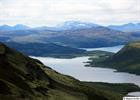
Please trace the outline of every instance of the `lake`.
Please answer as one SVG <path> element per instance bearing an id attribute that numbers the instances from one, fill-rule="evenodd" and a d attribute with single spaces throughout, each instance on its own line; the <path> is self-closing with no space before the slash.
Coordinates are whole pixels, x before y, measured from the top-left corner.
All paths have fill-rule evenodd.
<path id="1" fill-rule="evenodd" d="M 115 53 L 119 51 L 120 49 L 124 47 L 124 45 L 120 45 L 116 46 L 108 47 L 94 48 L 80 48 L 88 51 L 98 50 L 111 52 Z"/>
<path id="2" fill-rule="evenodd" d="M 85 67 L 86 63 L 84 62 L 87 62 L 89 57 L 87 56 L 83 57 L 79 57 L 68 59 L 53 58 L 49 57 L 32 57 L 41 61 L 46 65 L 59 72 L 63 74 L 69 75 L 74 77 L 80 80 L 81 81 L 85 81 L 100 82 L 117 83 L 133 83 L 139 86 L 140 86 L 140 75 L 137 75 L 124 72 L 116 72 L 116 70 L 114 69 L 108 68 L 90 67 Z M 123 47 L 121 44 L 120 46 L 110 47 L 99 48 L 95 48 L 85 49 L 88 50 L 101 50 L 106 51 L 117 52 Z M 139 92 L 135 93 L 135 92 L 130 95 L 135 95 L 139 94 Z"/>
<path id="3" fill-rule="evenodd" d="M 88 81 L 97 82 L 101 82 L 118 83 L 135 83 L 135 84 L 140 86 L 140 76 L 133 74 L 131 74 L 123 72 L 116 72 L 116 70 L 115 69 L 107 68 L 90 67 L 85 67 L 86 62 L 85 64 L 84 62 L 88 61 L 88 58 L 90 57 L 78 57 L 70 59 L 61 59 L 57 58 L 43 57 L 32 57 L 38 59 L 44 63 L 46 65 L 61 73 L 72 76 L 82 81 Z"/>

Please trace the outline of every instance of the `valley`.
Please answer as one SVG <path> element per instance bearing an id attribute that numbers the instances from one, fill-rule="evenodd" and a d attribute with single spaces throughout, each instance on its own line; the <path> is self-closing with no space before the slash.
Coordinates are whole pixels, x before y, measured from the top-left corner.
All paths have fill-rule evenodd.
<path id="1" fill-rule="evenodd" d="M 86 63 L 87 64 L 86 62 L 90 61 L 88 56 L 83 56 L 85 57 L 79 57 L 67 59 L 61 58 L 57 58 L 41 57 L 31 57 L 37 59 L 44 63 L 46 65 L 57 71 L 66 75 L 69 75 L 76 78 L 77 79 L 81 80 L 80 81 L 95 82 L 99 82 L 116 83 L 132 83 L 137 85 L 140 86 L 140 76 L 138 75 L 132 74 L 121 72 L 117 72 L 117 70 L 109 68 L 89 67 L 91 66 L 85 67 Z"/>
<path id="2" fill-rule="evenodd" d="M 83 82 L 76 79 L 70 76 L 61 74 L 50 68 L 44 65 L 43 63 L 36 59 L 31 58 L 25 55 L 10 48 L 3 44 L 0 44 L 0 85 L 0 99 L 3 100 L 32 100 L 39 100 L 43 99 L 52 100 L 91 100 L 95 99 L 96 100 L 122 100 L 122 97 L 126 95 L 130 92 L 132 92 L 139 91 L 140 89 L 139 87 L 133 84 L 119 84 L 99 83 Z M 123 90 L 121 89 L 123 86 Z M 117 88 L 119 87 L 120 89 Z"/>
<path id="3" fill-rule="evenodd" d="M 72 26 L 73 22 L 67 22 L 64 26 L 62 25 L 60 29 L 56 28 L 46 29 L 46 27 L 34 28 L 32 29 L 23 25 L 18 25 L 13 27 L 5 26 L 0 31 L 0 40 L 7 45 L 1 43 L 0 48 L 0 63 L 1 65 L 0 84 L 2 84 L 2 89 L 0 92 L 0 99 L 9 100 L 9 98 L 14 99 L 41 100 L 45 98 L 49 100 L 94 100 L 121 100 L 125 96 L 130 94 L 134 96 L 138 94 L 140 90 L 139 61 L 139 45 L 139 41 L 133 43 L 132 41 L 140 39 L 139 32 L 132 32 L 116 30 L 106 27 L 94 24 L 88 23 L 82 23 L 87 25 L 87 27 L 83 27 L 79 26 L 81 23 L 74 23 L 74 26 Z M 8 74 L 6 74 L 4 67 L 6 67 Z M 17 80 L 21 81 L 21 83 L 17 83 Z"/>
<path id="4" fill-rule="evenodd" d="M 140 99 L 140 0 L 0 0 L 0 100 L 121 100 Z"/>

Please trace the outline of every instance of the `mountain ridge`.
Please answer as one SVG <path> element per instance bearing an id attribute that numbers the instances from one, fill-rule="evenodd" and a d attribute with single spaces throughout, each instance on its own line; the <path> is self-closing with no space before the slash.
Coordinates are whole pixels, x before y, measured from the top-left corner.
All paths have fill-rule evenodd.
<path id="1" fill-rule="evenodd" d="M 111 46 L 122 45 L 132 41 L 139 40 L 140 38 L 140 31 L 134 30 L 136 31 L 130 32 L 123 32 L 119 30 L 115 30 L 108 27 L 98 25 L 93 23 L 89 23 L 76 21 L 68 21 L 61 25 L 59 25 L 55 27 L 47 27 L 31 28 L 23 30 L 0 30 L 0 36 L 3 38 L 0 38 L 0 41 L 5 41 L 21 43 L 44 43 L 50 42 L 55 43 L 57 43 L 61 45 L 65 45 L 77 48 L 93 48 Z M 134 26 L 136 25 L 131 23 L 127 24 L 125 25 Z M 136 26 L 139 25 L 138 23 Z M 64 30 L 63 28 L 64 26 Z"/>
<path id="2" fill-rule="evenodd" d="M 83 54 L 87 51 L 85 50 L 76 48 L 68 46 L 64 46 L 54 43 L 23 43 L 9 42 L 5 42 L 5 44 L 12 48 L 14 48 L 19 51 L 27 55 L 32 56 L 40 56 L 45 57 L 43 56 L 47 57 L 45 56 L 54 57 L 73 57 L 74 55 Z"/>
<path id="3" fill-rule="evenodd" d="M 0 30 L 8 30 L 6 31 L 11 30 L 23 30 L 30 29 L 30 27 L 22 24 L 17 24 L 13 26 L 5 25 L 0 26 Z"/>
<path id="4" fill-rule="evenodd" d="M 37 30 L 35 29 L 40 30 L 50 30 L 59 31 L 70 30 L 83 29 L 96 27 L 100 26 L 107 27 L 111 29 L 117 30 L 120 31 L 128 32 L 133 31 L 140 31 L 140 23 L 129 23 L 117 25 L 113 24 L 107 25 L 109 26 L 105 25 L 97 24 L 90 22 L 76 21 L 71 20 L 69 21 L 65 21 L 64 23 L 55 25 L 56 26 L 46 26 L 48 25 L 44 26 L 38 26 L 30 27 L 27 25 L 21 24 L 17 24 L 13 26 L 8 25 L 4 24 L 6 25 L 1 25 L 0 28 L 2 30 L 21 30 L 28 29 L 32 29 Z"/>
<path id="5" fill-rule="evenodd" d="M 108 28 L 109 28 L 121 31 L 127 32 L 140 31 L 140 23 L 126 23 L 128 24 L 116 25 L 109 25 Z"/>

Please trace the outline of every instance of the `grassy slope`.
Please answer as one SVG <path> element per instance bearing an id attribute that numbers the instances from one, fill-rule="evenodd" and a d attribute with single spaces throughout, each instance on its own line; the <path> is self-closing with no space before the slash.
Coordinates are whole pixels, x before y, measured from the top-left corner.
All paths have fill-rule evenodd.
<path id="1" fill-rule="evenodd" d="M 131 85 L 133 84 L 126 83 L 122 84 L 118 84 L 114 83 L 115 84 L 111 83 L 113 84 L 108 83 L 104 83 L 96 82 L 98 83 L 94 82 L 95 83 L 91 82 L 84 82 L 84 84 L 89 86 L 90 88 L 99 89 L 95 91 L 100 91 L 98 90 L 102 91 L 102 93 L 101 91 L 102 95 L 108 97 L 108 99 L 113 100 L 115 99 L 113 98 L 118 99 L 122 99 L 122 96 L 126 95 L 128 92 L 131 92 L 135 90 L 140 91 L 137 86 Z M 111 96 L 110 94 L 111 92 Z"/>
<path id="2" fill-rule="evenodd" d="M 103 67 L 101 66 L 105 67 L 109 67 L 117 69 L 118 71 L 122 71 L 138 74 L 140 74 L 140 42 L 138 41 L 139 42 L 134 42 L 127 45 L 117 53 L 112 56 L 108 57 L 103 56 L 98 58 L 89 58 L 93 61 L 88 62 L 90 63 L 90 66 Z"/>
<path id="3" fill-rule="evenodd" d="M 12 49 L 10 49 L 6 46 L 2 44 L 0 44 L 0 100 L 121 100 L 124 94 L 120 92 L 116 92 L 114 93 L 111 89 L 110 91 L 110 86 L 106 85 L 105 85 L 104 89 L 100 89 L 100 87 L 99 87 L 95 85 L 95 86 L 88 85 L 88 84 L 89 83 L 81 82 L 69 76 L 63 75 L 42 64 L 41 62 L 35 59 L 30 58 Z M 122 84 L 117 88 L 124 88 L 125 94 L 127 93 L 129 88 L 128 88 Z M 130 87 L 133 87 L 130 90 L 136 91 L 140 89 L 136 86 L 131 84 Z"/>

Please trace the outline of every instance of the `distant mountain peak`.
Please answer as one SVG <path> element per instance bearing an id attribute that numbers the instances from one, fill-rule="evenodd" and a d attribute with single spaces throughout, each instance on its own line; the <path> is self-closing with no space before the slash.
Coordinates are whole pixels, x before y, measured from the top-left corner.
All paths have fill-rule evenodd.
<path id="1" fill-rule="evenodd" d="M 5 25 L 1 25 L 4 27 L 11 27 L 9 25 L 3 24 Z"/>
<path id="2" fill-rule="evenodd" d="M 140 31 L 140 23 L 126 23 L 128 24 L 118 25 L 111 25 L 107 27 L 109 28 L 122 31 L 126 32 L 135 31 Z"/>
<path id="3" fill-rule="evenodd" d="M 5 24 L 5 25 L 0 26 L 0 30 L 23 30 L 31 28 L 27 26 L 22 24 L 17 24 L 13 26 L 10 26 Z"/>
<path id="4" fill-rule="evenodd" d="M 73 21 L 67 21 L 62 24 L 57 25 L 56 27 L 61 28 L 63 30 L 68 30 L 75 29 L 79 29 L 90 28 L 99 26 L 99 25 L 92 23 L 87 22 Z"/>
<path id="5" fill-rule="evenodd" d="M 17 30 L 24 29 L 29 29 L 29 27 L 25 25 L 21 24 L 17 24 L 14 26 L 12 27 Z"/>

